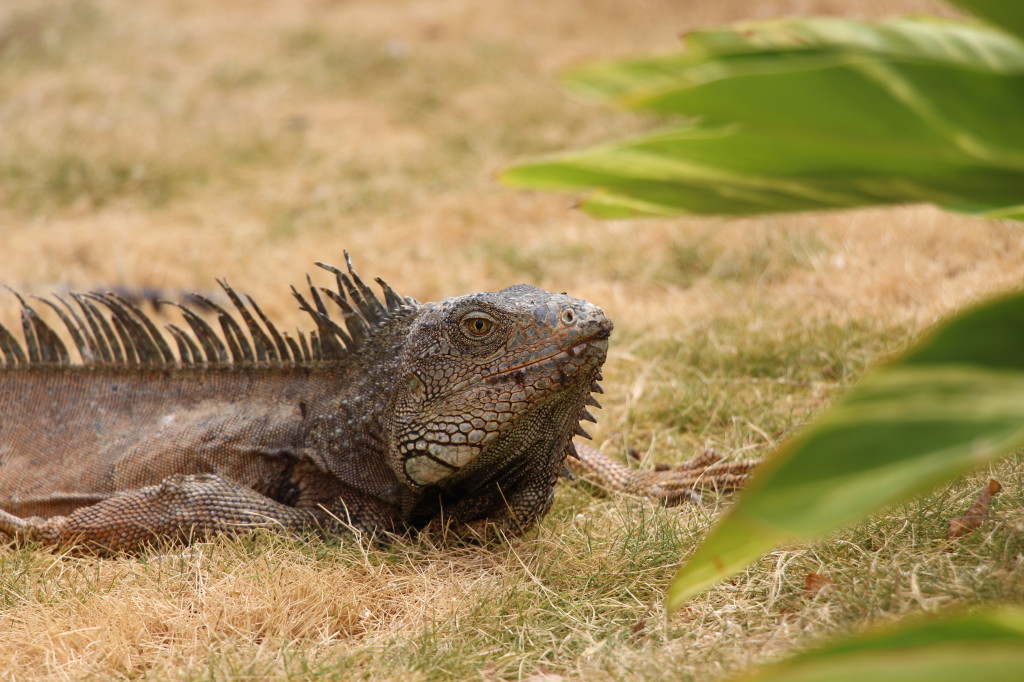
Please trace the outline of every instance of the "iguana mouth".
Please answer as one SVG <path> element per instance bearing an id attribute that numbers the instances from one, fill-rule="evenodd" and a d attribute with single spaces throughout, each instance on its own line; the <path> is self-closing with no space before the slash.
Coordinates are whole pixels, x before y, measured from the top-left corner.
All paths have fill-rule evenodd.
<path id="1" fill-rule="evenodd" d="M 485 379 L 493 379 L 499 377 L 551 360 L 556 360 L 561 361 L 576 357 L 582 353 L 595 341 L 600 341 L 607 340 L 610 335 L 610 330 L 602 330 L 564 350 L 502 370 L 486 376 Z"/>

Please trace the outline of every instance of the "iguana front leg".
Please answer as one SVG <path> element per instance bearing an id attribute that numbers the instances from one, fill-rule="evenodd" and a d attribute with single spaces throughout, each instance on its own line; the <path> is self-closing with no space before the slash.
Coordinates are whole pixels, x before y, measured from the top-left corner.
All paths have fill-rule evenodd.
<path id="1" fill-rule="evenodd" d="M 322 522 L 321 515 L 278 503 L 249 489 L 212 474 L 169 476 L 158 484 L 119 493 L 93 505 L 82 507 L 65 516 L 21 518 L 0 510 L 0 531 L 20 540 L 36 541 L 49 545 L 76 545 L 103 552 L 130 551 L 150 542 L 168 539 L 186 540 L 196 536 L 203 537 L 216 532 L 235 532 L 267 527 L 296 531 Z"/>
<path id="2" fill-rule="evenodd" d="M 697 499 L 697 490 L 706 489 L 731 490 L 741 487 L 751 471 L 757 464 L 756 460 L 747 459 L 729 462 L 721 461 L 721 457 L 710 451 L 673 468 L 650 471 L 631 468 L 608 457 L 592 446 L 578 442 L 574 444 L 579 459 L 569 458 L 567 462 L 572 470 L 586 480 L 609 492 L 641 495 L 669 505 L 674 505 L 688 499 Z"/>
<path id="3" fill-rule="evenodd" d="M 462 498 L 446 509 L 425 528 L 427 533 L 439 535 L 446 541 L 460 541 L 464 540 L 484 542 L 497 541 L 509 536 L 520 536 L 532 528 L 549 510 L 553 502 L 556 476 L 552 474 L 547 476 L 536 476 L 507 491 L 496 485 L 474 496 Z"/>

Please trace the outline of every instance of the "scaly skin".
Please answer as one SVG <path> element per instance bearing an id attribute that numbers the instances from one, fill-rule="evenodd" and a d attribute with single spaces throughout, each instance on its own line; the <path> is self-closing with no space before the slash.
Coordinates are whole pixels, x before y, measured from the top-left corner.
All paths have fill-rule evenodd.
<path id="1" fill-rule="evenodd" d="M 687 500 L 699 501 L 697 490 L 714 490 L 723 491 L 734 490 L 742 486 L 750 472 L 757 464 L 757 460 L 747 459 L 727 462 L 714 452 L 709 451 L 675 467 L 659 467 L 654 470 L 640 470 L 626 466 L 613 460 L 595 448 L 583 443 L 576 443 L 579 460 L 569 460 L 569 468 L 600 489 L 613 493 L 639 495 L 669 505 L 674 505 Z"/>
<path id="2" fill-rule="evenodd" d="M 382 281 L 383 303 L 348 265 L 347 273 L 324 265 L 337 276 L 337 289 L 294 294 L 316 323 L 317 331 L 297 340 L 279 332 L 250 299 L 248 306 L 224 283 L 234 313 L 207 301 L 219 313 L 220 335 L 187 309 L 183 313 L 190 330 L 169 327 L 177 353 L 142 311 L 115 295 L 74 296 L 74 304 L 43 302 L 58 313 L 82 360 L 74 365 L 62 341 L 23 300 L 24 346 L 0 326 L 0 505 L 0 533 L 50 544 L 83 546 L 102 551 L 133 550 L 150 542 L 269 527 L 393 533 L 438 526 L 457 537 L 488 538 L 527 531 L 550 508 L 558 475 L 569 475 L 565 465 L 580 418 L 588 418 L 612 326 L 602 310 L 587 302 L 524 285 L 425 304 L 398 296 Z M 585 447 L 580 454 L 609 488 L 672 500 L 679 486 L 645 479 Z M 332 321 L 320 291 L 338 304 L 344 324 Z"/>

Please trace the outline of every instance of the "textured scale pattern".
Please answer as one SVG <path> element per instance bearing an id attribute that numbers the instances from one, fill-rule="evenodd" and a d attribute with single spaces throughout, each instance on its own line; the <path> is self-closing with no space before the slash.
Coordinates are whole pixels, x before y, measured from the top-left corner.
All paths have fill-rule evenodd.
<path id="1" fill-rule="evenodd" d="M 437 527 L 455 536 L 482 539 L 525 532 L 550 509 L 558 476 L 571 477 L 565 458 L 576 455 L 573 436 L 587 436 L 578 421 L 591 420 L 612 325 L 600 308 L 581 300 L 523 285 L 420 305 L 378 280 L 380 296 L 357 275 L 346 253 L 346 270 L 317 263 L 335 276 L 336 287 L 291 291 L 316 328 L 292 334 L 279 330 L 254 301 L 220 281 L 230 306 L 197 295 L 208 314 L 177 303 L 183 323 L 166 325 L 164 331 L 133 303 L 113 292 L 28 300 L 21 296 L 21 338 L 0 325 L 0 534 L 57 545 L 80 544 L 101 551 L 133 550 L 150 542 L 267 527 L 297 530 L 395 532 Z M 606 488 L 678 502 L 681 488 L 738 483 L 750 467 L 736 462 L 694 477 L 692 472 L 636 472 L 589 448 L 580 451 L 587 475 Z M 59 321 L 60 334 L 39 314 L 42 305 Z"/>

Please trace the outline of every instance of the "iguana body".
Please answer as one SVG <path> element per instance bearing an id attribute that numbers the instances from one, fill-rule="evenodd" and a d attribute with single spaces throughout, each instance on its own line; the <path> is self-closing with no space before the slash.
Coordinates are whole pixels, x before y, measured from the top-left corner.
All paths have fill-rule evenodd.
<path id="1" fill-rule="evenodd" d="M 322 289 L 338 308 L 343 322 L 334 322 L 316 287 L 296 298 L 317 324 L 316 332 L 292 338 L 280 333 L 251 300 L 246 304 L 225 284 L 235 312 L 215 306 L 223 334 L 217 334 L 196 313 L 182 309 L 190 330 L 169 326 L 176 353 L 146 315 L 118 296 L 93 294 L 45 303 L 60 316 L 83 361 L 72 365 L 65 345 L 32 307 L 22 300 L 24 346 L 0 326 L 0 504 L 0 532 L 55 544 L 79 543 L 106 550 L 130 549 L 156 539 L 266 526 L 400 532 L 436 523 L 460 535 L 489 536 L 498 531 L 517 534 L 532 526 L 549 509 L 557 476 L 567 474 L 564 464 L 597 385 L 612 325 L 600 308 L 586 302 L 524 285 L 427 304 L 398 296 L 382 281 L 383 303 L 349 266 L 347 273 L 328 267 L 337 277 L 337 290 Z M 588 449 L 586 459 L 605 471 L 605 483 L 615 489 L 630 489 L 633 472 Z"/>

